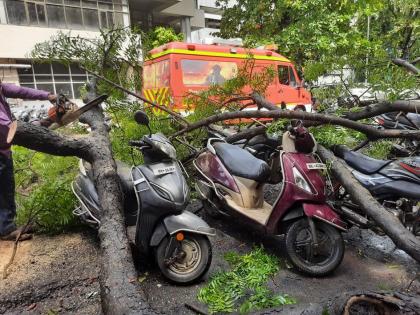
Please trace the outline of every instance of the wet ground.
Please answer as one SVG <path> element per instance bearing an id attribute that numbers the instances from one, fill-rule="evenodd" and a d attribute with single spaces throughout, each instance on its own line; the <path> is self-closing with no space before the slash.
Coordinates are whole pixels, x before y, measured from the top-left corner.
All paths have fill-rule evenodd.
<path id="1" fill-rule="evenodd" d="M 9 269 L 8 279 L 2 279 L 0 274 L 0 314 L 46 314 L 50 315 L 59 314 L 101 314 L 98 277 L 99 273 L 97 241 L 92 233 L 81 232 L 52 236 L 35 235 L 34 239 L 20 243 L 13 264 Z M 13 248 L 13 242 L 0 241 L 0 272 L 9 261 Z"/>
<path id="2" fill-rule="evenodd" d="M 99 285 L 97 279 L 99 273 L 97 240 L 92 232 L 75 232 L 57 236 L 35 236 L 33 240 L 20 243 L 14 264 L 10 269 L 10 274 L 6 280 L 0 280 L 0 314 L 100 314 Z M 405 290 L 418 271 L 420 266 L 404 253 L 395 249 L 389 240 L 364 231 L 353 229 L 346 236 L 347 249 L 343 262 L 333 275 L 321 279 L 307 277 L 296 272 L 285 265 L 268 284 L 274 291 L 294 297 L 299 303 L 318 302 L 332 297 L 342 292 L 372 290 Z M 217 236 L 212 240 L 213 248 L 213 262 L 208 274 L 201 283 L 190 286 L 175 286 L 166 282 L 151 262 L 138 261 L 140 275 L 143 280 L 142 286 L 152 307 L 157 311 L 168 314 L 195 314 L 185 307 L 185 303 L 201 307 L 196 298 L 198 290 L 212 274 L 228 267 L 222 256 L 228 251 L 247 252 L 255 245 L 263 244 L 267 250 L 283 258 L 283 254 L 278 247 L 278 239 L 264 237 L 254 232 L 247 226 L 233 225 L 227 219 L 219 220 L 205 217 L 209 224 L 217 228 Z M 13 242 L 0 242 L 0 272 L 11 255 Z M 420 294 L 420 284 L 415 281 L 410 288 L 413 293 Z"/>

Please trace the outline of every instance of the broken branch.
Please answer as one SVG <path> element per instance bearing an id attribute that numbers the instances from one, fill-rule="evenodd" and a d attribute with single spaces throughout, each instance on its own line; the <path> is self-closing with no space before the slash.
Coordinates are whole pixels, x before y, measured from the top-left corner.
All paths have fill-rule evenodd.
<path id="1" fill-rule="evenodd" d="M 383 231 L 390 237 L 397 247 L 403 250 L 420 263 L 420 241 L 409 231 L 405 228 L 397 218 L 385 209 L 379 203 L 370 193 L 367 189 L 360 185 L 360 183 L 354 178 L 352 174 L 344 164 L 335 157 L 333 153 L 322 146 L 320 144 L 317 151 L 322 160 L 330 165 L 331 165 L 331 171 L 334 176 L 347 191 L 350 195 L 353 201 L 358 204 L 365 213 L 374 220 Z"/>
<path id="2" fill-rule="evenodd" d="M 294 119 L 319 122 L 321 124 L 329 124 L 338 125 L 358 131 L 365 134 L 370 140 L 374 140 L 382 138 L 398 138 L 415 139 L 420 140 L 420 131 L 387 129 L 383 130 L 351 120 L 335 116 L 330 115 L 297 111 L 281 110 L 277 110 L 265 111 L 254 110 L 245 112 L 241 111 L 229 112 L 222 113 L 211 116 L 190 125 L 172 135 L 172 138 L 201 127 L 217 122 L 242 118 L 279 118 Z"/>

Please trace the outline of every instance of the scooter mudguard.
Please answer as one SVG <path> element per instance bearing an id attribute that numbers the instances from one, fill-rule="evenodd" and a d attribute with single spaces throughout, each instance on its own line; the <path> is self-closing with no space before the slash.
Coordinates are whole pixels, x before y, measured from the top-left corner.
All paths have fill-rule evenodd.
<path id="1" fill-rule="evenodd" d="M 304 212 L 306 216 L 312 218 L 316 218 L 333 226 L 341 230 L 346 231 L 346 224 L 341 220 L 339 216 L 329 205 L 325 204 L 321 204 L 303 203 Z"/>
<path id="2" fill-rule="evenodd" d="M 185 211 L 178 215 L 173 215 L 165 217 L 163 221 L 157 226 L 152 235 L 150 242 L 150 246 L 154 247 L 160 244 L 160 243 L 167 234 L 172 235 L 180 231 L 206 235 L 211 236 L 215 236 L 215 229 L 210 227 L 206 222 L 199 217 L 189 211 Z"/>

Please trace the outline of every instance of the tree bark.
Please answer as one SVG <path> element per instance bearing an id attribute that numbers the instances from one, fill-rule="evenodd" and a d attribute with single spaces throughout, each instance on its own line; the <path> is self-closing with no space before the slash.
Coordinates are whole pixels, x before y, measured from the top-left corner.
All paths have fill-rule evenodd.
<path id="1" fill-rule="evenodd" d="M 420 70 L 418 68 L 408 61 L 400 58 L 395 58 L 391 60 L 396 65 L 404 67 L 406 70 L 416 75 L 420 74 Z"/>
<path id="2" fill-rule="evenodd" d="M 361 110 L 354 112 L 349 112 L 344 115 L 345 118 L 352 120 L 359 120 L 374 117 L 385 113 L 392 112 L 420 113 L 420 101 L 416 100 L 399 100 L 394 102 L 384 102 L 378 103 L 363 107 Z"/>
<path id="3" fill-rule="evenodd" d="M 80 120 L 88 124 L 91 128 L 91 134 L 80 138 L 64 136 L 45 128 L 23 123 L 19 124 L 14 143 L 39 151 L 51 154 L 65 156 L 77 156 L 91 163 L 93 171 L 95 184 L 98 194 L 101 207 L 101 224 L 99 230 L 99 236 L 101 248 L 101 269 L 100 280 L 102 307 L 104 314 L 155 314 L 149 307 L 137 281 L 137 275 L 134 265 L 124 222 L 122 193 L 114 159 L 112 155 L 111 144 L 109 139 L 108 128 L 104 122 L 103 110 L 98 106 L 80 116 Z M 91 91 L 88 95 L 92 100 L 95 96 L 95 91 L 91 84 Z"/>
<path id="4" fill-rule="evenodd" d="M 378 226 L 390 237 L 397 247 L 403 250 L 420 263 L 420 240 L 415 237 L 412 233 L 408 231 L 396 217 L 382 207 L 379 203 L 370 193 L 367 189 L 360 185 L 345 165 L 335 157 L 333 153 L 320 145 L 318 147 L 318 153 L 322 160 L 330 165 L 331 165 L 331 171 L 333 175 L 347 191 L 350 195 L 353 201 L 360 206 L 362 211 L 375 221 Z"/>
<path id="5" fill-rule="evenodd" d="M 56 132 L 50 130 L 46 128 L 28 123 L 18 122 L 18 127 L 15 136 L 13 140 L 13 144 L 23 146 L 28 148 L 34 150 L 54 155 L 63 156 L 76 156 L 85 160 L 91 163 L 92 159 L 89 149 L 90 147 L 90 140 L 86 137 L 74 137 L 64 136 Z"/>
<path id="6" fill-rule="evenodd" d="M 369 140 L 374 140 L 384 138 L 403 138 L 420 140 L 420 132 L 412 130 L 404 130 L 388 129 L 380 130 L 374 127 L 344 118 L 325 114 L 311 113 L 300 111 L 280 110 L 263 111 L 255 110 L 243 112 L 241 111 L 220 113 L 206 118 L 192 124 L 177 132 L 171 136 L 172 138 L 193 130 L 216 122 L 241 118 L 278 118 L 297 119 L 305 121 L 314 121 L 323 124 L 329 124 L 338 125 L 358 131 L 363 133 L 367 136 Z"/>
<path id="7" fill-rule="evenodd" d="M 410 294 L 403 292 L 366 292 L 354 291 L 352 292 L 343 292 L 336 296 L 330 297 L 318 303 L 311 303 L 292 305 L 287 305 L 259 311 L 254 313 L 260 315 L 270 315 L 274 314 L 285 315 L 317 315 L 321 314 L 340 315 L 375 314 L 388 314 L 411 315 L 417 314 L 420 307 L 420 299 L 418 295 Z"/>
<path id="8" fill-rule="evenodd" d="M 233 143 L 242 139 L 250 139 L 260 134 L 264 134 L 266 131 L 266 127 L 264 126 L 260 126 L 256 127 L 244 130 L 233 135 L 228 136 L 225 138 L 226 142 L 231 143 Z"/>

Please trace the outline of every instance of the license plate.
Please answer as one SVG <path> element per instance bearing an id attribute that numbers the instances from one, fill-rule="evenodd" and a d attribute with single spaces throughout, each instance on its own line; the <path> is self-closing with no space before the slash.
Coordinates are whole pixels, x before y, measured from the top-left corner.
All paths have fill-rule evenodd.
<path id="1" fill-rule="evenodd" d="M 176 170 L 175 166 L 168 166 L 170 167 L 166 167 L 153 169 L 153 172 L 155 176 L 163 175 L 175 172 Z"/>
<path id="2" fill-rule="evenodd" d="M 322 163 L 306 163 L 307 167 L 309 170 L 314 169 L 326 169 L 326 165 Z"/>

